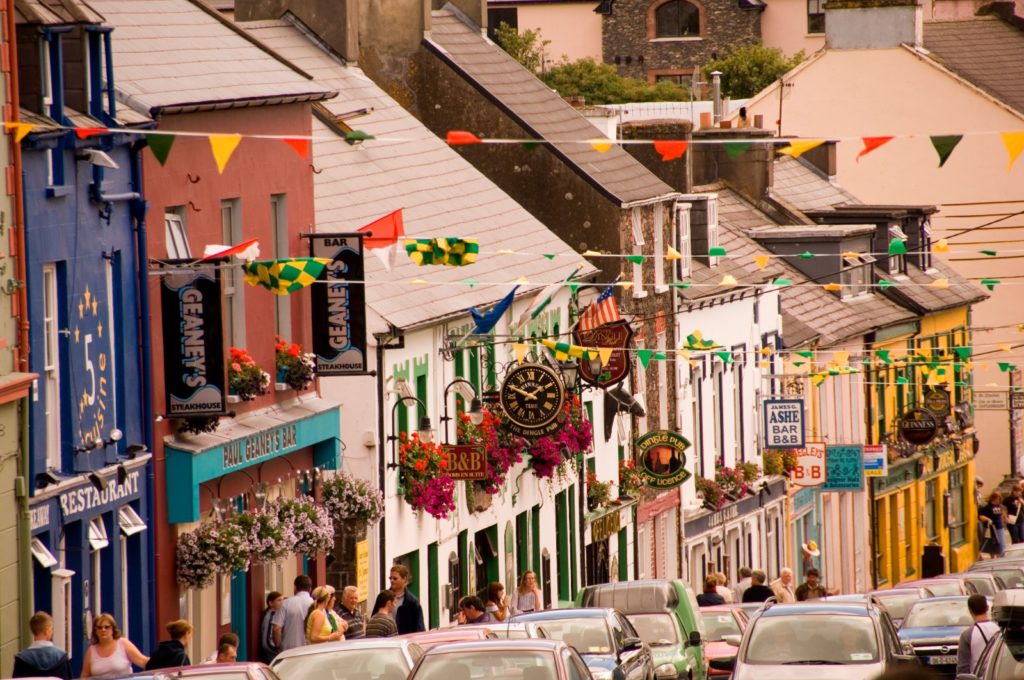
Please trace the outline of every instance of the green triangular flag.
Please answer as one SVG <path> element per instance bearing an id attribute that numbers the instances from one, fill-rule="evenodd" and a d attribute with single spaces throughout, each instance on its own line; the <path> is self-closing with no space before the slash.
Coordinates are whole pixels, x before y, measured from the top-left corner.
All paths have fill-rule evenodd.
<path id="1" fill-rule="evenodd" d="M 941 169 L 955 148 L 962 139 L 963 135 L 934 135 L 930 137 L 931 142 L 937 153 L 940 161 L 939 166 Z"/>
<path id="2" fill-rule="evenodd" d="M 544 257 L 549 260 L 553 260 L 556 256 L 555 254 L 543 254 L 543 258 Z"/>
<path id="3" fill-rule="evenodd" d="M 345 138 L 346 142 L 358 142 L 375 139 L 374 136 L 361 130 L 352 130 L 346 133 Z"/>
<path id="4" fill-rule="evenodd" d="M 814 351 L 798 351 L 795 353 L 802 357 L 806 358 L 810 358 L 814 355 Z"/>
<path id="5" fill-rule="evenodd" d="M 901 385 L 905 385 L 909 383 L 909 382 L 906 377 L 901 376 L 896 379 L 896 384 Z"/>
<path id="6" fill-rule="evenodd" d="M 963 381 L 957 381 L 956 380 L 955 385 L 961 387 L 966 387 L 967 385 L 967 383 Z"/>
<path id="7" fill-rule="evenodd" d="M 880 288 L 885 289 L 894 285 L 894 283 L 890 281 L 884 279 L 880 279 L 879 284 Z"/>
<path id="8" fill-rule="evenodd" d="M 670 285 L 684 289 L 688 289 L 692 286 L 692 282 L 674 281 Z"/>
<path id="9" fill-rule="evenodd" d="M 159 134 L 155 133 L 145 135 L 148 145 L 161 166 L 164 166 L 166 162 L 175 139 L 175 135 Z"/>
<path id="10" fill-rule="evenodd" d="M 993 250 L 980 250 L 979 252 L 987 256 L 994 257 L 997 255 L 997 252 Z"/>
<path id="11" fill-rule="evenodd" d="M 990 291 L 994 290 L 995 286 L 1001 282 L 998 279 L 984 278 L 979 282 L 983 285 Z"/>
<path id="12" fill-rule="evenodd" d="M 999 362 L 998 365 L 1001 372 L 1008 372 L 1012 368 L 1012 364 L 1008 362 Z"/>
<path id="13" fill-rule="evenodd" d="M 715 354 L 717 356 L 726 364 L 732 363 L 733 361 L 732 353 L 729 351 L 716 351 Z"/>
<path id="14" fill-rule="evenodd" d="M 625 259 L 634 264 L 642 265 L 646 256 L 640 255 L 627 255 Z"/>
<path id="15" fill-rule="evenodd" d="M 523 142 L 522 145 L 525 150 L 530 151 L 534 150 L 539 146 L 539 142 Z"/>
<path id="16" fill-rule="evenodd" d="M 721 246 L 714 246 L 709 249 L 708 254 L 709 257 L 723 257 L 727 256 L 726 249 Z"/>
<path id="17" fill-rule="evenodd" d="M 575 295 L 577 294 L 579 286 L 579 284 L 574 282 L 570 282 L 568 285 L 572 294 Z"/>
<path id="18" fill-rule="evenodd" d="M 879 359 L 886 363 L 892 363 L 890 356 L 890 350 L 886 349 L 880 349 L 876 351 L 876 353 Z"/>
<path id="19" fill-rule="evenodd" d="M 816 256 L 813 253 L 809 251 L 805 251 L 805 252 L 799 254 L 799 257 L 803 259 L 810 259 Z"/>
<path id="20" fill-rule="evenodd" d="M 777 278 L 771 282 L 772 284 L 780 287 L 785 287 L 793 284 L 792 283 L 791 280 L 787 278 Z"/>
<path id="21" fill-rule="evenodd" d="M 654 350 L 644 349 L 637 350 L 637 355 L 643 368 L 645 369 L 647 368 L 654 353 Z"/>
<path id="22" fill-rule="evenodd" d="M 471 279 L 466 279 L 462 281 L 465 284 L 472 288 L 479 283 L 479 281 L 475 279 L 469 278 Z"/>
<path id="23" fill-rule="evenodd" d="M 664 353 L 659 352 L 654 355 L 654 359 L 661 361 L 663 361 L 667 360 L 667 355 Z"/>
<path id="24" fill-rule="evenodd" d="M 972 352 L 972 348 L 968 346 L 962 347 L 956 347 L 955 350 L 956 353 L 961 362 L 966 362 L 970 357 Z"/>
<path id="25" fill-rule="evenodd" d="M 904 240 L 896 238 L 892 238 L 888 247 L 888 255 L 902 255 L 907 253 L 906 245 Z"/>
<path id="26" fill-rule="evenodd" d="M 794 361 L 793 364 L 794 366 L 798 367 L 802 366 L 807 362 L 801 361 Z"/>
<path id="27" fill-rule="evenodd" d="M 745 152 L 753 145 L 749 142 L 725 142 L 723 145 L 726 152 L 730 159 L 735 160 Z"/>

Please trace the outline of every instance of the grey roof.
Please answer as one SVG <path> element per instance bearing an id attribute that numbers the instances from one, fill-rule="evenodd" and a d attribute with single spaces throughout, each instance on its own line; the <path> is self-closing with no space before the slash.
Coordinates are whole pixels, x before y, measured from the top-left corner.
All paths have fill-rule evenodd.
<path id="1" fill-rule="evenodd" d="M 831 182 L 819 170 L 803 159 L 780 155 L 774 161 L 774 175 L 771 193 L 787 201 L 800 210 L 817 210 L 830 208 L 836 205 L 861 203 L 858 199 L 841 187 Z"/>
<path id="2" fill-rule="evenodd" d="M 519 124 L 537 137 L 552 140 L 588 140 L 602 137 L 600 132 L 577 111 L 527 69 L 450 10 L 433 11 L 431 31 L 423 42 L 456 72 L 476 87 Z M 550 146 L 567 164 L 609 198 L 621 204 L 648 200 L 677 193 L 616 144 L 602 154 L 588 144 L 551 142 Z"/>
<path id="3" fill-rule="evenodd" d="M 901 287 L 896 286 L 885 289 L 884 294 L 923 313 L 931 313 L 962 306 L 974 304 L 986 299 L 990 296 L 980 287 L 971 283 L 959 274 L 947 263 L 933 256 L 931 269 L 927 273 L 908 261 L 906 267 L 908 280 L 917 285 Z M 940 278 L 947 278 L 949 283 L 949 288 L 936 288 L 929 285 Z M 879 275 L 883 277 L 888 276 L 880 270 Z"/>
<path id="4" fill-rule="evenodd" d="M 959 20 L 924 22 L 924 46 L 937 61 L 966 80 L 1020 112 L 1024 114 L 1024 31 L 994 16 L 982 16 Z"/>
<path id="5" fill-rule="evenodd" d="M 105 16 L 106 24 L 115 28 L 112 41 L 118 100 L 141 113 L 153 115 L 161 112 L 186 111 L 302 101 L 316 101 L 334 95 L 331 91 L 319 85 L 258 47 L 210 10 L 187 0 L 91 0 L 91 4 Z"/>
<path id="6" fill-rule="evenodd" d="M 317 230 L 322 232 L 351 231 L 401 207 L 408 237 L 451 236 L 480 239 L 479 262 L 463 267 L 417 267 L 403 253 L 391 274 L 386 273 L 376 257 L 366 257 L 367 278 L 381 283 L 366 287 L 369 306 L 397 327 L 407 328 L 462 313 L 470 306 L 485 306 L 501 299 L 509 291 L 509 285 L 410 286 L 410 280 L 418 278 L 454 283 L 472 278 L 485 282 L 508 282 L 524 276 L 532 283 L 520 287 L 520 294 L 565 278 L 579 265 L 581 277 L 597 270 L 403 108 L 354 66 L 345 66 L 299 28 L 284 20 L 239 23 L 243 28 L 314 76 L 318 83 L 343 93 L 336 99 L 323 104 L 335 116 L 366 108 L 369 113 L 349 120 L 350 125 L 375 136 L 405 141 L 374 140 L 352 147 L 316 118 L 313 125 Z M 497 255 L 503 249 L 531 252 L 536 255 Z M 555 254 L 551 261 L 537 253 Z"/>
<path id="7" fill-rule="evenodd" d="M 88 3 L 81 0 L 15 0 L 15 21 L 20 24 L 63 25 L 78 23 L 97 24 L 105 23 L 103 17 L 92 8 Z"/>

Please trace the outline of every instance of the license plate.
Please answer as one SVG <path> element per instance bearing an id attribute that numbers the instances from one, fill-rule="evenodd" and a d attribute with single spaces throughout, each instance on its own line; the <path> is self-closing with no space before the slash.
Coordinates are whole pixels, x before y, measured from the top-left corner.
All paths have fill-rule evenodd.
<path id="1" fill-rule="evenodd" d="M 927 665 L 955 665 L 957 662 L 957 655 L 943 655 L 941 656 L 933 656 L 927 657 Z"/>

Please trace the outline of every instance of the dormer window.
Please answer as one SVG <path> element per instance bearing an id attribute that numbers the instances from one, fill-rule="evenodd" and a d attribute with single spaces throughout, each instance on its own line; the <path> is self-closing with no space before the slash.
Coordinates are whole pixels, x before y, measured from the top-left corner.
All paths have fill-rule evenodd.
<path id="1" fill-rule="evenodd" d="M 871 268 L 876 259 L 868 254 L 847 255 L 842 258 L 841 278 L 840 282 L 842 287 L 840 294 L 841 298 L 846 299 L 869 293 L 872 281 Z"/>
<path id="2" fill-rule="evenodd" d="M 888 270 L 891 275 L 902 275 L 906 273 L 906 255 L 888 255 Z M 899 224 L 891 223 L 889 227 L 889 240 L 896 239 L 906 242 L 908 237 Z"/>
<path id="3" fill-rule="evenodd" d="M 110 29 L 94 29 L 90 28 L 85 31 L 86 87 L 86 94 L 89 114 L 100 120 L 104 120 L 106 114 L 112 115 L 107 106 L 107 91 L 109 74 L 108 51 L 110 36 Z"/>
<path id="4" fill-rule="evenodd" d="M 44 33 L 39 39 L 40 86 L 42 109 L 41 113 L 45 115 L 50 115 L 50 109 L 53 104 L 53 91 L 51 59 L 50 40 L 50 34 Z"/>
<path id="5" fill-rule="evenodd" d="M 932 268 L 932 253 L 931 249 L 932 243 L 932 234 L 930 226 L 930 218 L 924 217 L 920 224 L 920 233 L 921 235 L 918 259 L 921 269 L 926 271 Z"/>

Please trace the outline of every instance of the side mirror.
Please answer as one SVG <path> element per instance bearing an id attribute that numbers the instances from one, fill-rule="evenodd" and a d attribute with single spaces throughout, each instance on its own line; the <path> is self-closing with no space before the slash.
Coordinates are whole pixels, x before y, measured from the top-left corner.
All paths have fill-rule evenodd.
<path id="1" fill-rule="evenodd" d="M 642 646 L 642 642 L 641 638 L 635 637 L 626 637 L 623 641 L 623 645 L 622 647 L 623 651 L 630 651 L 640 649 Z"/>
<path id="2" fill-rule="evenodd" d="M 724 635 L 722 640 L 729 645 L 735 647 L 739 647 L 741 639 L 741 635 L 732 634 L 728 635 Z"/>
<path id="3" fill-rule="evenodd" d="M 916 657 L 914 648 L 912 643 L 905 641 L 901 641 L 901 647 L 903 655 L 912 656 Z"/>
<path id="4" fill-rule="evenodd" d="M 699 647 L 702 643 L 702 639 L 699 631 L 695 630 L 689 634 L 688 642 L 689 646 L 694 647 Z"/>
<path id="5" fill-rule="evenodd" d="M 709 663 L 710 668 L 717 671 L 732 672 L 735 668 L 736 660 L 736 656 L 731 656 L 727 657 L 719 657 L 711 659 Z"/>

